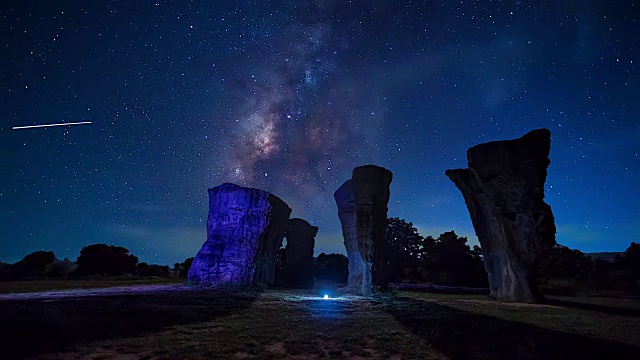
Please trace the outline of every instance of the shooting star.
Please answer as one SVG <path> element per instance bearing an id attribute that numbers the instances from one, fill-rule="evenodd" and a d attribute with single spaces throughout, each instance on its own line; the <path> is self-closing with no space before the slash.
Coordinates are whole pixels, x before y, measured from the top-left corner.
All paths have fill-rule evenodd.
<path id="1" fill-rule="evenodd" d="M 19 126 L 15 126 L 11 128 L 14 130 L 19 129 L 38 128 L 47 127 L 64 126 L 77 125 L 87 124 L 91 124 L 91 122 L 87 121 L 83 121 L 85 122 L 65 123 L 44 124 L 38 125 Z"/>

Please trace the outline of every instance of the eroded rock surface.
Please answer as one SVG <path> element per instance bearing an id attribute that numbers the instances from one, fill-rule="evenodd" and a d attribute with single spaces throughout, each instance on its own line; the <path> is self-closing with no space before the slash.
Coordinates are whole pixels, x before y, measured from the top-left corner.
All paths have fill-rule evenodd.
<path id="1" fill-rule="evenodd" d="M 373 165 L 366 165 L 354 169 L 352 179 L 346 182 L 333 194 L 338 206 L 345 245 L 349 260 L 349 274 L 348 287 L 360 286 L 361 293 L 370 293 L 375 285 L 385 289 L 388 283 L 388 277 L 386 265 L 386 244 L 385 237 L 387 222 L 387 206 L 390 194 L 389 187 L 392 180 L 392 174 L 389 170 Z"/>
<path id="2" fill-rule="evenodd" d="M 467 153 L 468 169 L 447 170 L 445 174 L 452 180 L 463 195 L 477 236 L 481 244 L 492 297 L 503 300 L 527 302 L 539 300 L 540 296 L 536 282 L 534 269 L 541 253 L 552 247 L 555 243 L 556 230 L 551 207 L 544 202 L 544 184 L 546 180 L 550 148 L 550 130 L 540 129 L 531 132 L 518 139 L 485 143 L 470 148 Z"/>
<path id="3" fill-rule="evenodd" d="M 241 187 L 234 184 L 226 183 L 219 186 L 209 189 L 209 211 L 207 225 L 207 240 L 195 257 L 188 274 L 188 280 L 192 283 L 210 287 L 229 286 L 241 286 L 250 285 L 258 281 L 273 280 L 274 269 L 270 269 L 271 257 L 275 268 L 275 253 L 281 244 L 287 222 L 282 220 L 285 212 L 288 221 L 290 210 L 286 204 L 276 197 L 263 190 Z M 273 248 L 272 256 L 268 251 Z"/>
<path id="4" fill-rule="evenodd" d="M 283 200 L 269 193 L 269 202 L 271 206 L 271 212 L 269 218 L 269 223 L 263 234 L 259 237 L 259 245 L 255 260 L 256 269 L 254 281 L 270 285 L 275 284 L 275 270 L 278 250 L 282 245 L 285 234 L 289 221 L 289 217 L 292 210 Z"/>
<path id="5" fill-rule="evenodd" d="M 318 231 L 318 227 L 313 226 L 303 219 L 298 218 L 294 218 L 289 220 L 286 234 L 287 243 L 286 248 L 286 264 L 284 273 L 285 277 L 284 281 L 287 286 L 299 288 L 310 288 L 314 285 L 313 262 L 313 258 L 315 241 L 315 237 Z"/>
<path id="6" fill-rule="evenodd" d="M 344 243 L 347 252 L 348 262 L 348 278 L 347 287 L 359 288 L 362 286 L 363 270 L 364 263 L 358 247 L 358 234 L 356 221 L 355 193 L 351 180 L 347 180 L 333 195 L 338 207 L 338 214 L 341 224 Z"/>

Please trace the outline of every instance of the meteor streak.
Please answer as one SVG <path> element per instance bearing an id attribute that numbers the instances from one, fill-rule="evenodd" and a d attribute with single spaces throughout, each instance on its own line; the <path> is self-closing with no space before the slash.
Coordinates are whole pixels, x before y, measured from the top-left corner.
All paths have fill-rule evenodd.
<path id="1" fill-rule="evenodd" d="M 38 125 L 19 126 L 15 126 L 11 128 L 14 130 L 18 129 L 39 128 L 46 127 L 65 126 L 76 125 L 87 124 L 91 124 L 91 122 L 87 121 L 83 121 L 85 122 L 65 123 L 44 124 Z"/>

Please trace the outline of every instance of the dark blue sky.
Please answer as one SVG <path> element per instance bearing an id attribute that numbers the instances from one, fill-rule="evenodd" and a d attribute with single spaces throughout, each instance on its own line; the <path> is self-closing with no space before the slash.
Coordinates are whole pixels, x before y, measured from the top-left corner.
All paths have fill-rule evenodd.
<path id="1" fill-rule="evenodd" d="M 435 236 L 451 229 L 477 243 L 462 196 L 443 171 L 466 166 L 466 149 L 481 142 L 515 138 L 535 128 L 547 127 L 553 134 L 546 194 L 556 218 L 558 243 L 585 251 L 623 251 L 631 241 L 640 241 L 640 198 L 636 186 L 640 173 L 639 6 L 632 1 L 325 1 L 314 2 L 188 1 L 158 1 L 4 1 L 1 6 L 0 185 L 0 261 L 13 263 L 32 251 L 44 249 L 74 260 L 82 246 L 99 242 L 126 246 L 143 261 L 170 264 L 195 255 L 206 237 L 207 188 L 228 182 L 265 189 L 285 200 L 293 209 L 292 216 L 302 217 L 320 228 L 315 252 L 344 252 L 336 206 L 331 195 L 358 165 L 373 163 L 394 171 L 388 215 L 414 222 L 422 234 Z M 12 126 L 91 120 L 90 125 L 14 130 Z"/>

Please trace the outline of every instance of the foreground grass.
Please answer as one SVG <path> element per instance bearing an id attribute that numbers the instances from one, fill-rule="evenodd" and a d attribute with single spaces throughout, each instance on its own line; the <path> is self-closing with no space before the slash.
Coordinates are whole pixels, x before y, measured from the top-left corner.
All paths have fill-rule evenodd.
<path id="1" fill-rule="evenodd" d="M 478 353 L 485 351 L 506 358 L 536 358 L 541 357 L 562 358 L 640 358 L 640 299 L 593 298 L 551 297 L 546 304 L 525 304 L 496 302 L 480 295 L 457 295 L 414 293 L 399 293 L 395 300 L 391 297 L 390 302 L 398 302 L 396 309 L 404 307 L 400 316 L 407 314 L 418 314 L 405 323 L 414 323 L 418 332 L 433 329 L 440 319 L 445 324 L 439 328 L 440 335 L 428 336 L 432 343 L 442 341 L 444 346 L 458 344 L 450 352 L 457 355 L 466 354 L 466 349 L 475 348 Z M 441 335 L 458 339 L 439 339 Z"/>
<path id="2" fill-rule="evenodd" d="M 640 316 L 635 303 L 602 300 L 585 304 L 559 299 L 552 305 L 507 304 L 491 301 L 481 295 L 456 295 L 413 293 L 385 294 L 369 298 L 349 297 L 324 300 L 301 291 L 219 291 L 181 290 L 146 294 L 109 296 L 48 301 L 6 301 L 0 303 L 0 359 L 34 356 L 49 359 L 74 359 L 81 358 L 182 359 L 239 358 L 272 359 L 345 358 L 366 359 L 415 359 L 474 358 L 492 359 L 537 358 L 640 358 Z"/>
<path id="3" fill-rule="evenodd" d="M 76 279 L 54 280 L 6 281 L 8 282 L 0 282 L 0 294 L 38 292 L 56 290 L 78 289 L 101 288 L 121 286 L 155 284 L 176 283 L 181 283 L 185 280 L 181 278 L 106 278 L 102 279 Z"/>
<path id="4" fill-rule="evenodd" d="M 1 303 L 5 310 L 0 321 L 10 332 L 0 335 L 0 350 L 9 351 L 9 358 L 38 355 L 42 358 L 132 358 L 179 359 L 242 358 L 277 359 L 288 358 L 404 358 L 443 358 L 428 343 L 406 331 L 400 323 L 395 322 L 392 315 L 376 309 L 377 304 L 361 299 L 336 299 L 328 301 L 297 291 L 212 291 L 190 290 L 141 295 L 59 300 L 47 302 L 37 301 L 18 301 Z M 17 345 L 30 342 L 29 348 Z"/>
<path id="5" fill-rule="evenodd" d="M 318 298 L 290 293 L 264 292 L 253 299 L 251 305 L 225 317 L 204 323 L 181 326 L 148 336 L 105 343 L 102 350 L 116 349 L 118 354 L 143 351 L 142 357 L 159 358 L 246 358 L 269 359 L 296 358 L 302 359 L 325 358 L 378 358 L 383 359 L 408 357 L 413 358 L 443 358 L 428 343 L 409 333 L 389 314 L 375 310 L 375 306 L 365 301 L 347 299 L 326 301 Z M 91 349 L 69 354 L 68 359 L 90 354 L 95 350 Z"/>

